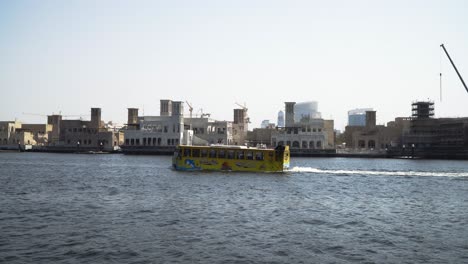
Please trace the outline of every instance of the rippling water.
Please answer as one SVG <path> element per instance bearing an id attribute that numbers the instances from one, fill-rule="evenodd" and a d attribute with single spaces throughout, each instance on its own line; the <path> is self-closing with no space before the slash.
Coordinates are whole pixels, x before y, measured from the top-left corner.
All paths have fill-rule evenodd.
<path id="1" fill-rule="evenodd" d="M 445 161 L 319 158 L 293 158 L 290 172 L 261 174 L 241 173 L 183 173 L 170 170 L 170 157 L 149 156 L 50 154 L 24 153 L 0 153 L 0 262 L 13 263 L 273 263 L 468 263 L 468 161 Z"/>

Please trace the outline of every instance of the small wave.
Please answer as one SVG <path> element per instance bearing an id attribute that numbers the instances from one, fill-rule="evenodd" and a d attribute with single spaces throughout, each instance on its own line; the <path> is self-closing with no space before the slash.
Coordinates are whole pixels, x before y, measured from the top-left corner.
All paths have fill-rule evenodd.
<path id="1" fill-rule="evenodd" d="M 288 172 L 297 173 L 307 173 L 324 174 L 347 175 L 370 175 L 393 176 L 402 176 L 411 177 L 415 176 L 438 177 L 468 177 L 468 172 L 435 172 L 413 171 L 386 171 L 352 170 L 326 170 L 310 167 L 294 167 L 290 169 L 289 168 Z"/>

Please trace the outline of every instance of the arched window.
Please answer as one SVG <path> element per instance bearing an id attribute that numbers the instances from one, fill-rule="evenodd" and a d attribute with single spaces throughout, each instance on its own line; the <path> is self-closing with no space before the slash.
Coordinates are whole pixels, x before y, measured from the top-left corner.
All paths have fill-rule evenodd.
<path id="1" fill-rule="evenodd" d="M 369 140 L 368 143 L 368 148 L 375 148 L 376 143 L 375 142 L 374 140 Z"/>
<path id="2" fill-rule="evenodd" d="M 279 140 L 278 145 L 282 145 L 280 146 L 284 145 L 284 141 L 280 141 Z"/>
<path id="3" fill-rule="evenodd" d="M 321 141 L 317 141 L 316 143 L 316 147 L 319 148 L 323 147 L 322 146 L 322 142 Z"/>
<path id="4" fill-rule="evenodd" d="M 309 144 L 309 148 L 313 149 L 315 145 L 314 142 L 315 141 L 310 141 Z"/>
<path id="5" fill-rule="evenodd" d="M 300 143 L 297 141 L 293 141 L 292 146 L 292 148 L 300 148 Z"/>
<path id="6" fill-rule="evenodd" d="M 361 148 L 365 148 L 365 141 L 363 140 L 359 140 L 358 143 L 358 147 Z"/>
<path id="7" fill-rule="evenodd" d="M 308 148 L 308 144 L 307 141 L 302 141 L 302 147 L 303 149 L 307 149 Z"/>

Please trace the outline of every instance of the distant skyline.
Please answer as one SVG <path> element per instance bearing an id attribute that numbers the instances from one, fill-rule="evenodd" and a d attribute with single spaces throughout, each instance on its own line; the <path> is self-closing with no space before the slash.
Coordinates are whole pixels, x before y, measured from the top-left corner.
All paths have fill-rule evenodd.
<path id="1" fill-rule="evenodd" d="M 217 120 L 233 120 L 233 109 L 238 107 L 235 102 L 248 105 L 251 127 L 259 127 L 263 119 L 276 121 L 278 111 L 283 110 L 285 101 L 316 101 L 324 119 L 335 119 L 335 128 L 343 130 L 347 122 L 347 111 L 357 108 L 372 108 L 377 111 L 377 124 L 383 124 L 394 119 L 411 115 L 411 102 L 418 100 L 431 100 L 435 102 L 436 117 L 455 117 L 468 116 L 468 95 L 439 45 L 443 42 L 463 77 L 468 81 L 468 19 L 464 1 L 201 1 L 18 1 L 0 1 L 0 120 L 18 120 L 28 123 L 45 123 L 46 117 L 21 113 L 77 115 L 82 114 L 89 119 L 91 107 L 101 107 L 103 120 L 125 123 L 128 107 L 137 107 L 147 115 L 159 115 L 159 99 L 168 99 L 192 103 L 195 113 L 201 109 Z M 440 102 L 439 75 L 442 68 L 443 95 Z"/>

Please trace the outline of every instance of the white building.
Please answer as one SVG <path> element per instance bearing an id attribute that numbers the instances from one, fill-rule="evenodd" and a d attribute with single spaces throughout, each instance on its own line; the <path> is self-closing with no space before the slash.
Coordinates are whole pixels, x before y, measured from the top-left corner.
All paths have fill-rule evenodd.
<path id="1" fill-rule="evenodd" d="M 125 132 L 123 150 L 128 153 L 133 152 L 159 152 L 161 153 L 173 151 L 174 147 L 180 144 L 189 145 L 205 145 L 214 144 L 239 145 L 244 143 L 248 126 L 247 124 L 246 109 L 234 109 L 234 122 L 230 121 L 217 121 L 204 116 L 200 117 L 183 117 L 183 103 L 179 101 L 161 100 L 160 116 L 138 116 L 138 108 L 128 108 L 128 123 Z"/>
<path id="2" fill-rule="evenodd" d="M 183 103 L 178 101 L 161 100 L 160 116 L 138 116 L 138 109 L 132 108 L 128 108 L 128 121 L 127 128 L 124 135 L 124 148 L 134 147 L 138 147 L 161 146 L 159 147 L 175 146 L 186 143 L 191 143 L 191 138 L 184 138 L 184 132 Z M 191 133 L 185 133 L 186 137 Z"/>
<path id="3" fill-rule="evenodd" d="M 296 102 L 285 102 L 286 116 L 286 126 L 272 132 L 271 138 L 272 142 L 272 146 L 283 145 L 289 145 L 293 149 L 334 149 L 335 145 L 334 134 L 334 120 L 325 120 L 321 118 L 312 118 L 310 108 L 306 108 L 309 110 L 304 110 L 300 120 L 296 122 L 294 118 L 295 116 Z M 304 113 L 310 113 L 305 116 Z"/>

